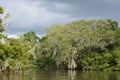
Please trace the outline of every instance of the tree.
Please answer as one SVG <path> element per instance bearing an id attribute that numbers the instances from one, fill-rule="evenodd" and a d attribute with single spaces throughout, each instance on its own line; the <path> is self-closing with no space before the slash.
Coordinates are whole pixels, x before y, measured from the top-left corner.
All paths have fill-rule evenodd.
<path id="1" fill-rule="evenodd" d="M 81 55 L 86 53 L 90 53 L 94 51 L 101 53 L 107 50 L 113 48 L 109 46 L 113 45 L 112 46 L 116 43 L 115 36 L 116 35 L 115 31 L 118 27 L 118 22 L 107 19 L 109 20 L 98 20 L 92 19 L 94 20 L 82 20 L 76 21 L 63 25 L 54 25 L 54 26 L 47 29 L 47 33 L 46 36 L 48 39 L 47 38 L 49 49 L 51 51 L 49 51 L 53 59 L 56 63 L 56 65 L 68 65 L 66 66 L 70 69 L 74 69 L 76 68 L 78 64 L 77 63 L 78 59 L 80 59 Z"/>
<path id="2" fill-rule="evenodd" d="M 4 11 L 2 7 L 0 5 L 0 39 L 4 37 L 3 36 L 1 33 L 6 29 L 4 29 L 3 18 L 1 16 L 3 15 Z"/>

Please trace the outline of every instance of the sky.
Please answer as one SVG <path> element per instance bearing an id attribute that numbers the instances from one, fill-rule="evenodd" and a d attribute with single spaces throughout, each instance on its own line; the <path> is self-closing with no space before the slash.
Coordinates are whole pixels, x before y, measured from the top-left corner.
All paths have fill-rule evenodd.
<path id="1" fill-rule="evenodd" d="M 10 25 L 6 27 L 6 32 L 9 36 L 13 37 L 20 34 L 23 34 L 29 31 L 34 31 L 40 36 L 45 35 L 45 32 L 47 28 L 55 24 L 64 24 L 68 22 L 70 22 L 74 20 L 86 19 L 90 19 L 94 18 L 99 19 L 110 19 L 118 21 L 120 24 L 120 0 L 0 0 L 0 5 L 4 7 L 5 11 L 10 13 L 11 16 L 8 20 L 8 22 L 12 23 Z"/>

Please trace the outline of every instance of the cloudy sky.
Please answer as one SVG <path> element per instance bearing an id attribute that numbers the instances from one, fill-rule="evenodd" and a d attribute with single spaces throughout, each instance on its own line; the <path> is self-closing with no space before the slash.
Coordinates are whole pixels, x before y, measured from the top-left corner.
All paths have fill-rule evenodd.
<path id="1" fill-rule="evenodd" d="M 7 28 L 7 33 L 10 35 L 22 34 L 28 31 L 34 31 L 40 36 L 45 34 L 45 32 L 46 28 L 53 25 L 54 24 L 63 24 L 74 20 L 83 19 L 99 18 L 103 18 L 104 19 L 108 18 L 119 21 L 120 23 L 120 0 L 0 0 L 0 5 L 1 5 L 5 8 L 6 12 L 9 12 L 11 16 L 11 17 L 9 20 L 10 23 L 11 21 L 11 25 L 8 27 Z"/>

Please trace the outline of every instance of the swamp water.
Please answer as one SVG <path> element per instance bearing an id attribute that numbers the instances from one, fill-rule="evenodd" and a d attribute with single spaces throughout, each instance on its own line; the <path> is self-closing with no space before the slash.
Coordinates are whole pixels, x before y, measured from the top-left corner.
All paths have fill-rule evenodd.
<path id="1" fill-rule="evenodd" d="M 120 72 L 116 71 L 112 72 L 113 71 L 85 71 L 75 70 L 77 71 L 73 70 L 63 70 L 59 69 L 61 70 L 57 69 L 59 70 L 53 69 L 42 69 L 40 70 L 32 70 L 28 71 L 16 72 L 12 73 L 14 72 L 5 73 L 7 72 L 2 73 L 4 72 L 0 72 L 0 80 L 120 80 Z"/>

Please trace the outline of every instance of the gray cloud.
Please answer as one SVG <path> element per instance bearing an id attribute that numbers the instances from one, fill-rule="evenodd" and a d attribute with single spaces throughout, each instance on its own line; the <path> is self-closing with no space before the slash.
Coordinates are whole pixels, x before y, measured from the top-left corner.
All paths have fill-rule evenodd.
<path id="1" fill-rule="evenodd" d="M 84 17 L 109 17 L 118 16 L 120 12 L 119 9 L 120 11 L 120 1 L 118 0 L 68 0 L 70 1 L 66 0 L 43 0 L 45 1 L 41 0 L 45 3 L 41 6 L 43 6 L 49 11 L 57 13 L 61 13 L 70 15 L 72 17 L 78 17 L 76 18 L 81 17 L 79 18 Z M 38 1 L 40 0 L 36 0 Z"/>
<path id="2" fill-rule="evenodd" d="M 33 30 L 37 32 L 37 34 L 41 35 L 45 34 L 45 29 L 50 26 L 57 23 L 64 23 L 72 21 L 72 20 L 84 18 L 86 19 L 95 18 L 108 18 L 119 21 L 120 23 L 119 15 L 120 17 L 120 1 L 118 0 L 7 0 L 2 0 L 2 3 L 1 1 L 0 5 L 6 6 L 4 7 L 10 12 L 12 16 L 10 20 L 12 22 L 11 26 L 7 28 L 9 33 L 13 33 L 11 34 L 18 33 L 23 33 L 27 31 Z"/>

